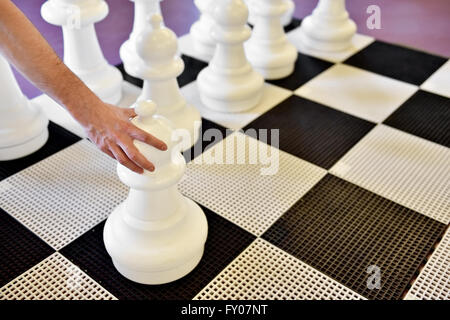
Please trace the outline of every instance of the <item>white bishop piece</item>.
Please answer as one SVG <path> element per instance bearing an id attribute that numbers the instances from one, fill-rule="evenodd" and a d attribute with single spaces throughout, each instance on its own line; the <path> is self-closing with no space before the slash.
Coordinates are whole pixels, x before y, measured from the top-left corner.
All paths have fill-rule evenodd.
<path id="1" fill-rule="evenodd" d="M 17 159 L 30 154 L 37 150 L 45 144 L 48 138 L 48 129 L 47 131 L 48 119 L 41 113 L 40 109 L 30 103 L 20 90 L 9 64 L 4 57 L 0 54 L 0 161 Z"/>
<path id="2" fill-rule="evenodd" d="M 194 2 L 201 14 L 199 20 L 193 24 L 190 30 L 190 34 L 192 38 L 195 50 L 207 60 L 209 61 L 212 57 L 214 53 L 216 44 L 211 35 L 211 31 L 215 23 L 212 14 L 211 10 L 214 0 L 194 0 Z"/>
<path id="3" fill-rule="evenodd" d="M 64 42 L 64 62 L 99 98 L 106 102 L 115 104 L 119 102 L 121 98 L 122 75 L 116 68 L 108 64 L 104 57 L 98 42 L 94 26 L 95 23 L 105 18 L 108 13 L 108 6 L 104 0 L 48 0 L 41 8 L 42 17 L 48 22 L 55 25 L 62 26 Z"/>
<path id="4" fill-rule="evenodd" d="M 131 33 L 129 39 L 125 41 L 122 45 L 120 49 L 120 56 L 125 68 L 134 61 L 139 59 L 136 49 L 135 43 L 138 35 L 142 33 L 148 24 L 147 18 L 152 15 L 156 13 L 161 14 L 160 3 L 163 0 L 130 0 L 134 2 L 134 17 L 133 28 Z"/>
<path id="5" fill-rule="evenodd" d="M 215 22 L 211 35 L 217 44 L 213 58 L 208 67 L 202 70 L 199 75 L 197 81 L 202 101 L 208 108 L 221 112 L 242 112 L 250 109 L 256 106 L 261 99 L 264 84 L 264 80 L 262 76 L 252 68 L 245 55 L 243 43 L 250 38 L 251 30 L 247 25 L 248 11 L 247 7 L 242 0 L 222 0 L 214 3 L 212 12 Z"/>
<path id="6" fill-rule="evenodd" d="M 281 17 L 281 23 L 283 27 L 284 27 L 290 24 L 295 10 L 295 4 L 293 0 L 282 0 L 282 2 L 286 4 L 287 9 L 283 15 Z M 256 21 L 254 13 L 254 11 L 250 8 L 250 11 L 248 21 L 251 25 L 255 25 Z M 252 3 L 258 4 L 260 0 L 245 0 L 246 3 L 249 7 L 253 7 Z"/>
<path id="7" fill-rule="evenodd" d="M 294 65 L 298 56 L 297 49 L 288 40 L 280 21 L 281 16 L 287 11 L 288 7 L 286 1 L 282 0 L 261 0 L 257 2 L 254 1 L 250 2 L 250 11 L 254 13 L 254 27 L 251 38 L 245 45 L 247 56 L 254 68 L 263 75 L 265 79 L 270 79 L 270 80 L 283 78 L 291 74 L 294 70 Z"/>
<path id="8" fill-rule="evenodd" d="M 357 29 L 356 24 L 350 19 L 345 7 L 345 0 L 320 0 L 317 6 L 311 15 L 305 18 L 302 22 L 300 29 L 301 34 L 300 39 L 305 46 L 315 50 L 321 51 L 332 52 L 345 50 L 351 45 L 351 41 Z"/>
<path id="9" fill-rule="evenodd" d="M 206 217 L 200 207 L 193 201 L 181 195 L 177 188 L 177 184 L 184 174 L 186 165 L 185 161 L 172 138 L 173 129 L 169 121 L 162 117 L 155 115 L 156 105 L 150 101 L 139 101 L 136 107 L 137 117 L 132 120 L 133 124 L 157 137 L 166 143 L 168 147 L 168 151 L 161 151 L 151 146 L 138 141 L 133 142 L 143 155 L 155 164 L 155 172 L 146 171 L 141 176 L 118 164 L 117 172 L 121 181 L 131 188 L 127 199 L 114 210 L 107 220 L 104 230 L 104 241 L 106 249 L 118 271 L 127 278 L 136 282 L 146 284 L 162 284 L 177 280 L 190 272 L 199 262 L 203 254 L 208 229 Z"/>
<path id="10" fill-rule="evenodd" d="M 147 18 L 149 19 L 147 26 L 136 38 L 135 46 L 140 60 L 130 61 L 126 67 L 127 72 L 131 75 L 145 80 L 142 92 L 138 100 L 153 100 L 158 106 L 157 114 L 161 115 L 172 121 L 176 129 L 182 129 L 186 131 L 181 134 L 185 136 L 189 135 L 189 140 L 184 142 L 183 147 L 183 151 L 189 149 L 198 140 L 201 120 L 200 114 L 196 108 L 188 104 L 181 93 L 176 78 L 184 71 L 184 63 L 181 58 L 177 55 L 178 44 L 176 35 L 170 30 L 162 25 L 162 18 L 160 14 L 155 14 Z"/>

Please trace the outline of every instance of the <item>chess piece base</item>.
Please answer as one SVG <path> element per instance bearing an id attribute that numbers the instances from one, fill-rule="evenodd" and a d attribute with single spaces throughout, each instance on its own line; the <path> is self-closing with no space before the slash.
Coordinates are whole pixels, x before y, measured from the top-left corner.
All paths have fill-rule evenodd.
<path id="1" fill-rule="evenodd" d="M 197 79 L 200 92 L 200 96 L 203 103 L 207 108 L 220 112 L 227 113 L 235 113 L 244 112 L 251 109 L 257 105 L 261 101 L 264 82 L 263 77 L 252 69 L 249 64 L 240 70 L 235 70 L 233 75 L 217 74 L 217 70 L 212 70 L 209 68 L 202 70 Z"/>
<path id="2" fill-rule="evenodd" d="M 177 280 L 187 275 L 197 266 L 201 259 L 203 255 L 203 250 L 201 250 L 192 259 L 173 269 L 156 272 L 142 272 L 134 270 L 129 269 L 113 261 L 115 267 L 119 272 L 121 274 L 128 279 L 138 283 L 149 285 L 156 285 L 169 283 Z"/>
<path id="3" fill-rule="evenodd" d="M 46 127 L 40 134 L 25 142 L 20 144 L 6 147 L 0 147 L 0 161 L 5 161 L 17 159 L 24 157 L 33 153 L 38 150 L 47 142 L 48 138 L 48 131 Z"/>
<path id="4" fill-rule="evenodd" d="M 123 276 L 135 282 L 150 285 L 165 284 L 179 279 L 191 272 L 197 265 L 202 257 L 208 230 L 207 221 L 202 209 L 193 201 L 183 197 L 182 204 L 175 214 L 162 221 L 144 221 L 131 217 L 125 210 L 126 206 L 124 202 L 116 208 L 107 220 L 104 229 L 104 241 L 107 252 L 112 258 L 114 265 Z"/>
<path id="5" fill-rule="evenodd" d="M 291 65 L 282 67 L 274 68 L 260 68 L 256 66 L 254 66 L 255 70 L 262 74 L 265 79 L 270 80 L 275 80 L 284 78 L 292 74 L 294 70 L 294 66 L 292 63 Z"/>
<path id="6" fill-rule="evenodd" d="M 247 44 L 246 49 L 247 55 L 251 57 L 250 61 L 254 69 L 260 73 L 266 80 L 275 80 L 284 78 L 293 73 L 296 61 L 298 56 L 297 49 L 292 45 L 286 41 L 286 44 L 276 47 L 275 52 L 272 48 L 263 49 L 263 47 L 253 44 L 251 39 Z M 259 40 L 255 39 L 255 43 Z"/>

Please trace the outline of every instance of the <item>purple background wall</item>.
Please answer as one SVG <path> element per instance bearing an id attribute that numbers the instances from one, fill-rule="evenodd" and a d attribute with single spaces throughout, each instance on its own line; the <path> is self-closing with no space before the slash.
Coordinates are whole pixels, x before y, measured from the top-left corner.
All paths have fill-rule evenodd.
<path id="1" fill-rule="evenodd" d="M 366 34 L 385 41 L 402 44 L 448 57 L 450 56 L 450 0 L 347 0 L 347 8 L 352 18 L 357 24 L 359 33 Z M 96 28 L 100 44 L 108 61 L 113 64 L 120 64 L 119 49 L 120 45 L 127 39 L 132 28 L 133 18 L 133 2 L 126 0 L 107 0 L 110 8 L 110 14 L 102 21 L 96 24 Z M 198 12 L 193 4 L 193 0 L 163 0 L 162 9 L 166 25 L 173 30 L 180 36 L 188 32 L 191 24 L 198 18 Z M 41 32 L 58 54 L 62 57 L 63 51 L 62 33 L 60 28 L 50 25 L 43 20 L 40 14 L 40 7 L 46 0 L 12 0 L 22 10 Z M 373 3 L 381 7 L 381 30 L 369 30 L 366 26 L 367 15 L 366 8 Z M 295 17 L 302 18 L 309 15 L 316 5 L 318 0 L 295 0 L 296 6 Z M 16 73 L 20 85 L 25 94 L 30 98 L 39 95 L 39 91 L 20 75 Z"/>

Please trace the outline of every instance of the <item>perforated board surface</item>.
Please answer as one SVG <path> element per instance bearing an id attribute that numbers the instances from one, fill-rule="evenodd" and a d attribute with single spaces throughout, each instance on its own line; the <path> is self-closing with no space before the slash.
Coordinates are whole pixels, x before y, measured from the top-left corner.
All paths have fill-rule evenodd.
<path id="1" fill-rule="evenodd" d="M 114 162 L 96 150 L 93 145 L 52 123 L 49 142 L 42 150 L 27 158 L 0 164 L 0 285 L 3 299 L 194 299 L 403 299 L 448 299 L 448 233 L 442 236 L 449 223 L 449 154 L 448 131 L 450 98 L 448 59 L 376 40 L 360 34 L 355 36 L 349 49 L 339 53 L 314 52 L 299 43 L 299 20 L 288 27 L 288 37 L 301 52 L 293 74 L 285 79 L 267 82 L 262 102 L 247 113 L 226 115 L 210 111 L 202 105 L 195 79 L 207 63 L 181 45 L 181 55 L 187 69 L 178 79 L 182 92 L 202 112 L 202 135 L 205 139 L 184 154 L 188 164 L 187 175 L 180 184 L 180 191 L 200 204 L 208 217 L 209 234 L 203 259 L 193 272 L 174 283 L 156 286 L 139 285 L 126 279 L 117 272 L 104 248 L 102 235 L 105 218 L 127 194 L 126 188 L 117 178 Z M 276 162 L 236 164 L 198 164 L 195 160 L 215 155 L 234 137 L 243 137 L 246 145 L 233 159 L 247 160 L 267 144 L 271 144 L 268 155 L 278 153 L 275 175 L 262 175 L 260 170 Z M 79 290 L 71 291 L 66 269 L 82 271 Z M 119 65 L 135 97 L 140 92 L 141 80 L 128 76 Z M 244 133 L 232 133 L 242 128 Z"/>
<path id="2" fill-rule="evenodd" d="M 96 282 L 77 267 L 60 254 L 56 252 L 52 255 L 12 281 L 0 289 L 0 299 L 15 300 L 115 300 L 114 296 L 104 289 Z"/>
<path id="3" fill-rule="evenodd" d="M 424 268 L 420 273 L 418 277 L 414 282 L 411 289 L 408 291 L 407 298 L 412 299 L 437 300 L 450 300 L 450 276 L 449 272 L 450 268 L 450 228 L 446 233 L 434 252 L 428 260 Z"/>

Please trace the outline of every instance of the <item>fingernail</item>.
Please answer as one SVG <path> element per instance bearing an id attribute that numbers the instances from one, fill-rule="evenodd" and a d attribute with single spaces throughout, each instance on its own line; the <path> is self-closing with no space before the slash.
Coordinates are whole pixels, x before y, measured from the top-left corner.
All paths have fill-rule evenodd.
<path id="1" fill-rule="evenodd" d="M 161 146 L 161 150 L 164 151 L 168 150 L 167 149 L 167 144 L 166 146 L 165 144 Z"/>
<path id="2" fill-rule="evenodd" d="M 154 166 L 150 166 L 149 169 L 149 171 L 153 172 L 155 169 L 155 167 Z"/>

